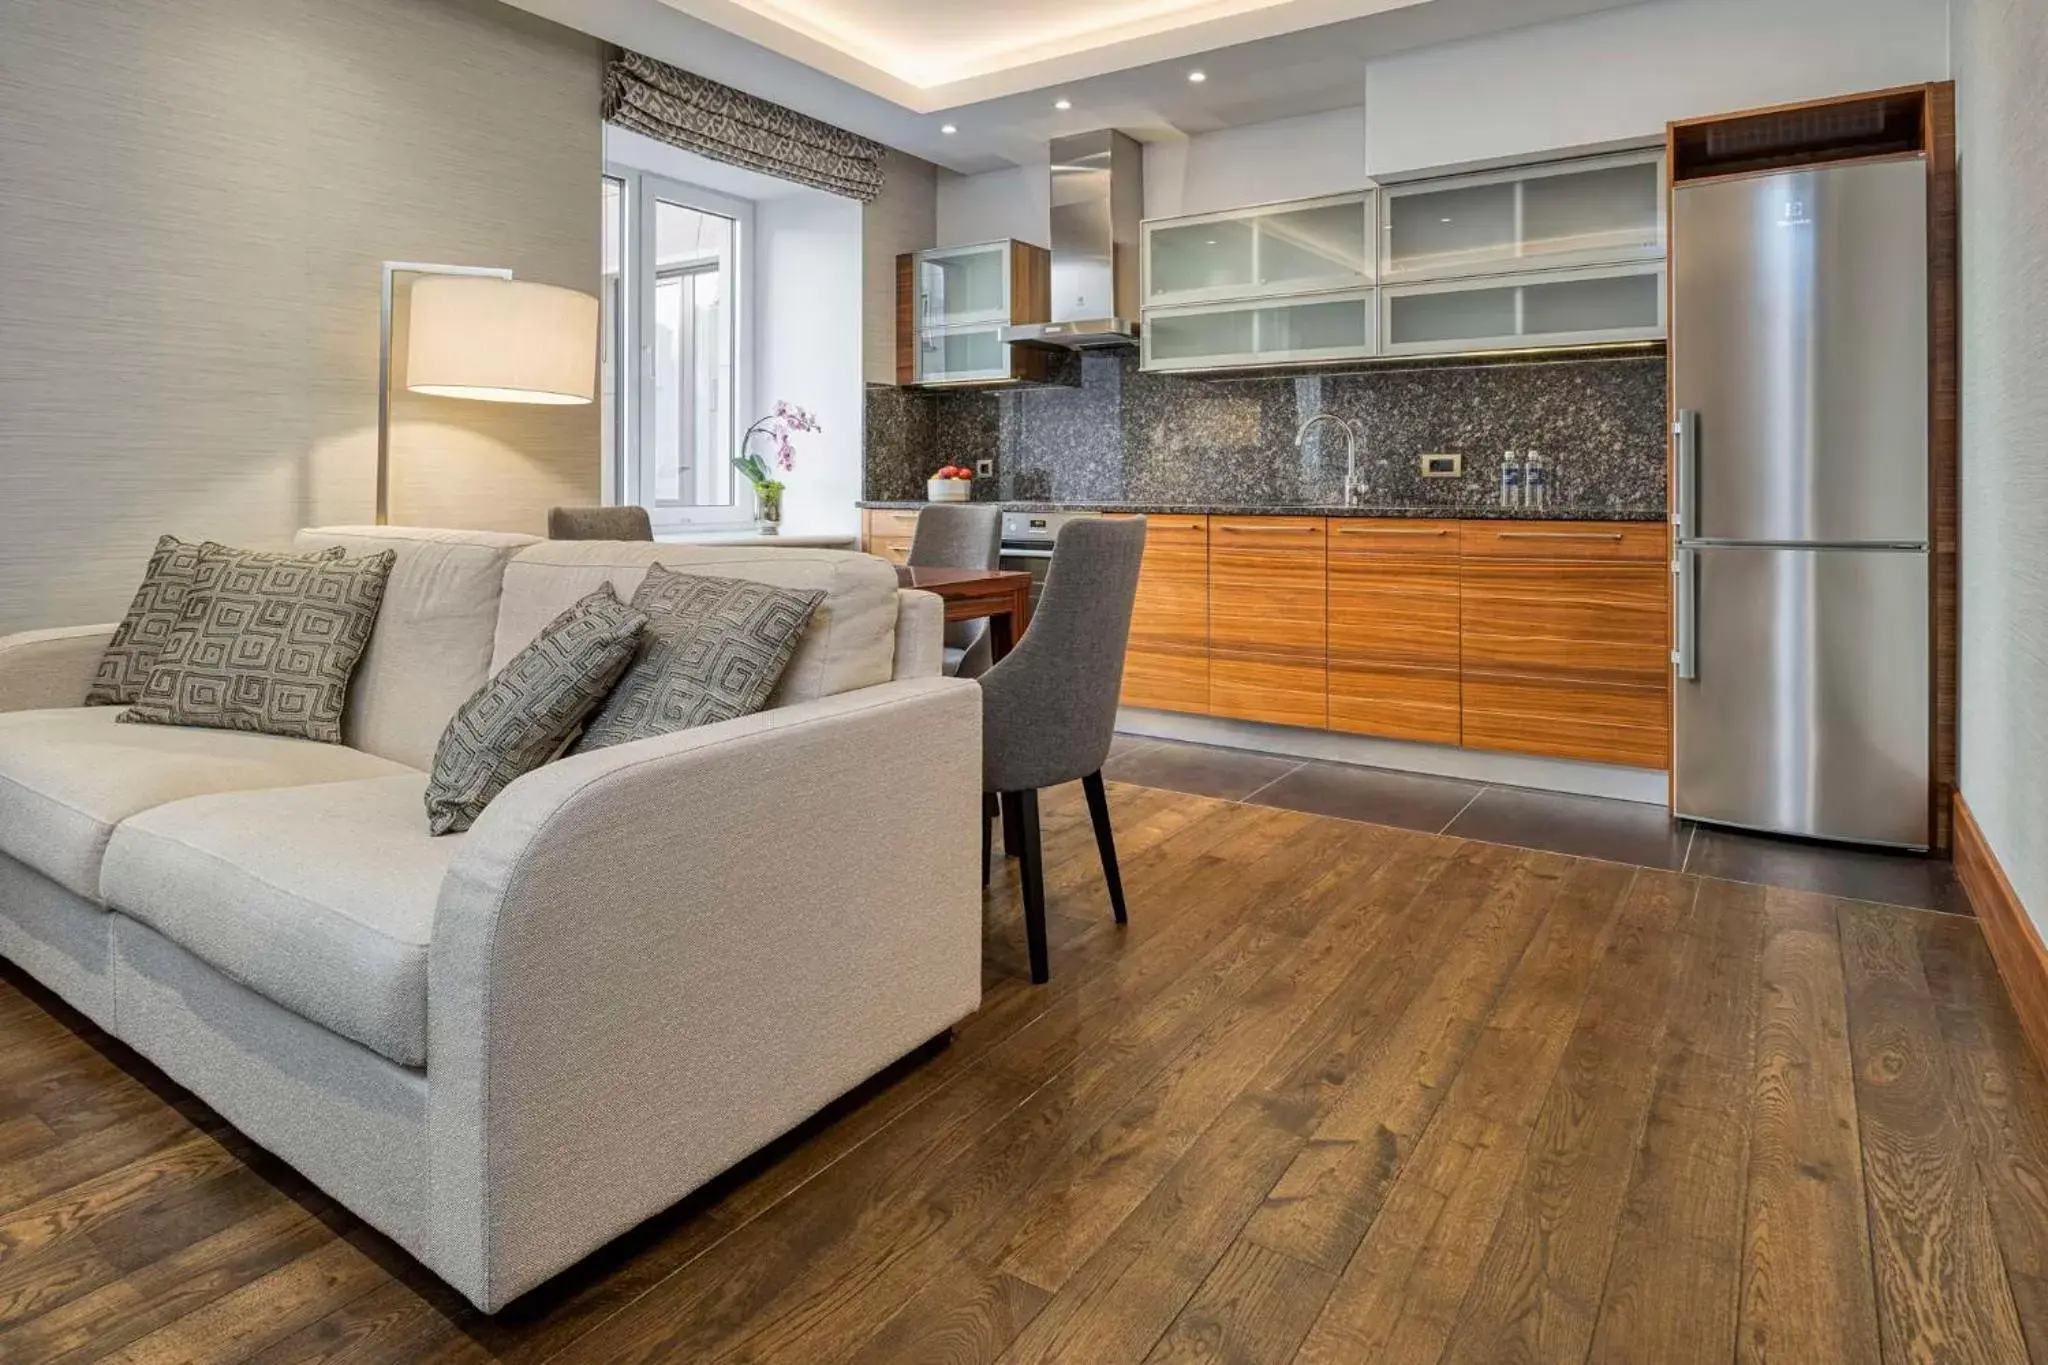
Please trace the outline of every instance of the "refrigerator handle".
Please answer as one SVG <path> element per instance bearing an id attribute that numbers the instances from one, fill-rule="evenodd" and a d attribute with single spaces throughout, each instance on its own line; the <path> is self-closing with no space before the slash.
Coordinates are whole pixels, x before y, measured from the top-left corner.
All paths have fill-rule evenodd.
<path id="1" fill-rule="evenodd" d="M 1698 630 L 1697 551 L 1682 545 L 1677 548 L 1673 562 L 1675 648 L 1672 655 L 1678 681 L 1696 681 L 1698 677 Z"/>
<path id="2" fill-rule="evenodd" d="M 1676 522 L 1678 539 L 1689 540 L 1698 536 L 1697 522 L 1699 439 L 1699 411 L 1678 410 L 1672 430 L 1676 440 Z"/>

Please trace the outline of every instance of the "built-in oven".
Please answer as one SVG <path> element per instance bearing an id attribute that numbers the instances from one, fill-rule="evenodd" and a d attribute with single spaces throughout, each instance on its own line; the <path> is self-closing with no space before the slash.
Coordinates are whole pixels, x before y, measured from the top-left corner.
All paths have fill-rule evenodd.
<path id="1" fill-rule="evenodd" d="M 1100 513 L 1082 511 L 1056 512 L 1005 512 L 1002 521 L 1001 548 L 1001 565 L 1002 569 L 1029 572 L 1033 579 L 1031 598 L 1033 611 L 1037 607 L 1059 529 L 1070 521 L 1095 517 Z"/>

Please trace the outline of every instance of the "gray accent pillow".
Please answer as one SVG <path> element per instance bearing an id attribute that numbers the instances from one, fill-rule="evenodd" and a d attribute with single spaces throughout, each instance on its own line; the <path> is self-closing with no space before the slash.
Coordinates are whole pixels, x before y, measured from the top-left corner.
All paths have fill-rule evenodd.
<path id="1" fill-rule="evenodd" d="M 437 746 L 425 798 L 430 831 L 434 836 L 467 830 L 499 793 L 518 777 L 549 762 L 561 753 L 587 715 L 598 706 L 633 660 L 647 615 L 620 601 L 608 583 L 562 612 L 458 709 Z"/>
<path id="2" fill-rule="evenodd" d="M 161 535 L 146 567 L 144 579 L 100 659 L 84 702 L 85 706 L 131 705 L 137 700 L 162 649 L 180 619 L 199 565 L 200 543 L 182 541 L 172 535 Z M 320 553 L 324 558 L 340 558 L 344 552 L 338 545 Z"/>
<path id="3" fill-rule="evenodd" d="M 821 590 L 795 591 L 748 580 L 677 573 L 656 562 L 633 597 L 633 606 L 650 618 L 638 659 L 592 720 L 575 748 L 581 752 L 752 714 L 765 705 L 794 652 L 813 613 L 827 594 Z"/>
<path id="4" fill-rule="evenodd" d="M 353 561 L 325 551 L 310 555 L 245 551 L 208 542 L 199 547 L 196 568 L 177 624 L 171 629 L 136 699 L 118 721 L 240 730 L 339 744 L 348 685 L 374 628 L 395 554 L 388 549 Z"/>

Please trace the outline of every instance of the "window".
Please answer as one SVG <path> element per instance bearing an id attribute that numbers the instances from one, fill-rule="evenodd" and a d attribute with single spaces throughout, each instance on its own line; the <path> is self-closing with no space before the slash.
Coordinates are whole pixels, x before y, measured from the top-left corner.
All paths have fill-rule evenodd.
<path id="1" fill-rule="evenodd" d="M 753 220 L 748 202 L 629 169 L 615 168 L 604 179 L 607 267 L 605 278 L 606 392 L 613 430 L 605 446 L 614 499 L 647 507 L 656 525 L 685 526 L 743 521 L 753 509 L 730 463 L 748 398 L 746 355 L 748 292 L 744 263 Z"/>

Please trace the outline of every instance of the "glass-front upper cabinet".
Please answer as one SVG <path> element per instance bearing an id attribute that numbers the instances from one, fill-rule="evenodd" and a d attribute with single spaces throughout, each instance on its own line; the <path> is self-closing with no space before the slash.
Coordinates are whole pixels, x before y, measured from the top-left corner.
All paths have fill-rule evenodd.
<path id="1" fill-rule="evenodd" d="M 1011 241 L 1001 240 L 963 247 L 935 249 L 918 253 L 919 324 L 923 329 L 1005 323 L 1011 321 Z"/>
<path id="2" fill-rule="evenodd" d="M 1147 308 L 1266 296 L 1342 291 L 1372 284 L 1374 193 L 1363 192 L 1187 217 L 1147 221 L 1143 228 L 1143 306 Z"/>
<path id="3" fill-rule="evenodd" d="M 1645 341 L 1665 336 L 1665 289 L 1662 262 L 1643 263 L 1387 286 L 1380 289 L 1382 355 L 1440 354 Z"/>
<path id="4" fill-rule="evenodd" d="M 1152 371 L 1224 369 L 1363 358 L 1373 354 L 1375 326 L 1374 292 L 1368 289 L 1255 302 L 1204 305 L 1148 311 L 1141 337 L 1141 367 Z"/>
<path id="5" fill-rule="evenodd" d="M 1391 283 L 1663 258 L 1666 234 L 1662 152 L 1649 150 L 1383 187 L 1379 250 L 1379 280 Z"/>

